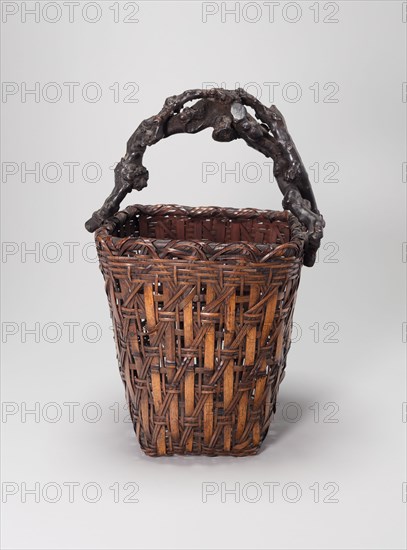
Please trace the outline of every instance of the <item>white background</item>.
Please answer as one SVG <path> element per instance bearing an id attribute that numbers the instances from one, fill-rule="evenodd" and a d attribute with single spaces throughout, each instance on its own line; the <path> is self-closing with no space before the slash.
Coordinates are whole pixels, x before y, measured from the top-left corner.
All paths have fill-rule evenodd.
<path id="1" fill-rule="evenodd" d="M 396 1 L 280 2 L 272 15 L 266 2 L 103 2 L 77 5 L 70 23 L 67 3 L 38 2 L 37 15 L 24 14 L 35 2 L 3 2 L 2 45 L 2 222 L 3 260 L 2 311 L 3 352 L 2 371 L 2 453 L 3 547 L 9 549 L 155 549 L 160 548 L 291 549 L 405 549 L 405 401 L 405 309 L 403 247 L 405 236 L 405 108 L 402 85 L 405 76 L 405 3 Z M 237 83 L 267 103 L 274 102 L 283 113 L 312 180 L 317 200 L 328 225 L 318 263 L 311 269 L 304 268 L 296 307 L 294 341 L 288 358 L 287 375 L 280 390 L 278 411 L 262 452 L 254 458 L 147 458 L 141 452 L 126 417 L 124 394 L 118 371 L 103 282 L 83 224 L 109 193 L 114 182 L 111 168 L 124 153 L 127 140 L 141 120 L 158 112 L 166 97 L 210 82 L 233 89 Z M 145 160 L 151 174 L 148 188 L 127 198 L 126 204 L 175 202 L 190 205 L 210 204 L 280 209 L 281 196 L 261 156 L 240 141 L 222 145 L 211 140 L 209 131 L 193 136 L 174 136 L 146 152 Z M 325 163 L 334 163 L 340 170 L 331 180 Z M 78 483 L 70 503 L 68 482 Z M 100 173 L 88 171 L 88 163 L 98 163 Z M 202 174 L 209 166 L 218 171 L 205 179 Z M 67 82 L 78 83 L 69 99 Z M 74 174 L 71 179 L 66 163 L 76 163 Z M 102 93 L 99 101 L 91 101 L 95 89 Z M 92 504 L 96 488 L 101 498 Z M 38 95 L 25 93 L 36 87 Z M 37 495 L 26 493 L 37 486 Z M 36 167 L 37 174 L 23 173 Z"/>

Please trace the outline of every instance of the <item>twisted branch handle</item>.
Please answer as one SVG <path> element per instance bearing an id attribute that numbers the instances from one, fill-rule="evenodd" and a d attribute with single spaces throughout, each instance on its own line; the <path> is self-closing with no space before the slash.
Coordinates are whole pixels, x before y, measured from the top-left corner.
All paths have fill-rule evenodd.
<path id="1" fill-rule="evenodd" d="M 273 172 L 283 196 L 283 207 L 291 211 L 308 229 L 308 236 L 304 257 L 304 265 L 311 267 L 314 263 L 317 250 L 323 235 L 324 220 L 318 209 L 308 176 L 300 156 L 288 131 L 284 118 L 275 106 L 266 107 L 253 96 L 240 89 L 233 90 L 215 89 L 205 90 L 195 89 L 186 91 L 180 95 L 167 98 L 162 109 L 158 114 L 143 121 L 128 141 L 126 154 L 116 166 L 114 188 L 100 209 L 96 211 L 86 223 L 86 229 L 92 232 L 101 226 L 105 220 L 117 212 L 124 197 L 133 189 L 141 190 L 146 186 L 149 175 L 142 162 L 146 148 L 171 135 L 179 133 L 196 133 L 209 127 L 213 128 L 212 136 L 215 141 L 227 142 L 241 138 L 249 145 L 274 161 Z M 245 105 L 253 109 L 258 120 L 252 117 L 245 109 Z M 190 107 L 184 107 L 185 103 L 197 99 L 201 100 Z"/>

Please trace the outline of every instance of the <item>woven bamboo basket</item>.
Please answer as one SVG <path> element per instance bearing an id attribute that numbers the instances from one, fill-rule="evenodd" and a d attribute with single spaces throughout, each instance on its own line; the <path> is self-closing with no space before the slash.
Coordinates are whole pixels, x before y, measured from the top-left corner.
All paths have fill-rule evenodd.
<path id="1" fill-rule="evenodd" d="M 103 205 L 85 225 L 89 231 L 96 231 L 95 238 L 113 322 L 119 366 L 134 427 L 142 449 L 149 456 L 181 454 L 246 456 L 257 453 L 267 433 L 275 407 L 279 385 L 283 379 L 290 342 L 293 314 L 302 264 L 313 265 L 325 223 L 317 208 L 306 171 L 279 112 L 274 106 L 266 107 L 244 90 L 191 90 L 167 99 L 159 114 L 142 122 L 127 144 L 127 153 L 115 169 L 115 187 Z M 144 188 L 149 176 L 141 160 L 147 147 L 168 136 L 180 132 L 194 133 L 212 126 L 214 139 L 225 142 L 241 137 L 251 146 L 273 159 L 276 179 L 284 195 L 284 211 L 167 205 L 134 205 L 118 213 L 120 202 L 129 191 Z M 250 116 L 245 106 L 253 108 L 257 118 Z M 185 102 L 196 100 L 192 107 L 185 107 Z"/>

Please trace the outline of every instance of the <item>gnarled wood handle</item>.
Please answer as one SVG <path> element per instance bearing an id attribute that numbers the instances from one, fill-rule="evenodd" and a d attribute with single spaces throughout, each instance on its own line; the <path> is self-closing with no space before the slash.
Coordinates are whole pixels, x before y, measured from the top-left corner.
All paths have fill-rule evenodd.
<path id="1" fill-rule="evenodd" d="M 186 91 L 180 95 L 167 98 L 162 109 L 158 114 L 143 121 L 128 141 L 126 155 L 115 167 L 115 187 L 100 209 L 96 211 L 86 223 L 86 229 L 92 232 L 101 226 L 105 220 L 117 212 L 124 197 L 133 189 L 141 190 L 146 186 L 149 175 L 142 162 L 146 148 L 171 135 L 178 133 L 196 133 L 208 127 L 213 127 L 212 137 L 217 141 L 228 142 L 241 137 L 249 145 L 274 161 L 273 172 L 283 196 L 283 207 L 291 211 L 308 228 L 308 237 L 304 257 L 304 266 L 312 266 L 323 235 L 324 220 L 318 209 L 308 176 L 300 156 L 288 131 L 284 118 L 275 106 L 266 107 L 253 96 L 240 89 L 233 90 L 215 89 L 206 90 L 196 89 Z M 258 120 L 252 117 L 244 107 L 252 107 Z M 184 107 L 185 103 L 199 99 L 192 107 Z"/>

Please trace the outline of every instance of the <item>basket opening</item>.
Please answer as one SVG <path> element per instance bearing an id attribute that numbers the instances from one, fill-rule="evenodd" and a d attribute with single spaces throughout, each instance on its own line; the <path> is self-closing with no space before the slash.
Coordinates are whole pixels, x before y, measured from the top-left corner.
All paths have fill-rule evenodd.
<path id="1" fill-rule="evenodd" d="M 230 218 L 215 215 L 207 216 L 189 216 L 184 214 L 176 214 L 172 212 L 164 215 L 151 215 L 140 213 L 130 217 L 122 224 L 117 224 L 112 234 L 118 237 L 130 237 L 139 238 L 199 241 L 208 241 L 216 243 L 223 243 L 244 242 L 260 244 L 273 244 L 277 245 L 289 242 L 291 237 L 290 225 L 287 216 L 283 216 L 278 212 L 275 219 L 270 219 L 265 216 Z"/>

